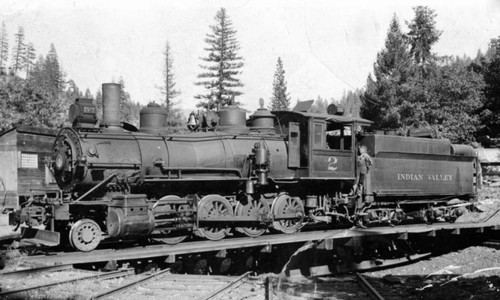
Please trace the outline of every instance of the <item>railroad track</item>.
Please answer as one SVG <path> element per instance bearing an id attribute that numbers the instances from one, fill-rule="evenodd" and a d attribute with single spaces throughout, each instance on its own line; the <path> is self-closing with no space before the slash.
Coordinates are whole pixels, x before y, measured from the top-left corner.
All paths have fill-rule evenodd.
<path id="1" fill-rule="evenodd" d="M 61 285 L 66 284 L 85 281 L 86 280 L 94 280 L 96 279 L 100 281 L 103 280 L 133 275 L 135 270 L 131 269 L 123 269 L 117 271 L 102 273 L 94 274 L 86 276 L 78 276 L 74 278 L 54 281 L 47 283 L 43 283 L 26 287 L 10 289 L 0 292 L 0 299 L 10 295 L 33 291 Z M 2 278 L 6 276 L 33 274 L 41 272 L 49 272 L 62 271 L 56 267 L 44 268 L 36 268 L 11 272 L 2 274 Z"/>
<path id="2" fill-rule="evenodd" d="M 40 294 L 33 294 L 42 289 L 49 299 L 58 293 L 47 289 L 72 283 L 76 283 L 94 287 L 87 289 L 99 292 L 84 296 L 90 299 L 120 299 L 124 297 L 137 299 L 150 297 L 165 298 L 166 294 L 168 299 L 239 299 L 241 293 L 247 294 L 247 299 L 252 299 L 252 294 L 256 300 L 261 298 L 264 293 L 263 287 L 254 279 L 249 279 L 250 271 L 238 277 L 199 275 L 170 274 L 170 268 L 148 274 L 134 274 L 134 269 L 124 269 L 112 272 L 93 274 L 86 276 L 77 276 L 71 279 L 57 280 L 36 284 L 27 287 L 5 288 L 10 283 L 4 279 L 19 280 L 18 276 L 31 281 L 28 277 L 33 275 L 37 278 L 47 278 L 49 274 L 61 271 L 77 271 L 68 266 L 50 266 L 5 272 L 0 274 L 3 289 L 0 293 L 0 300 L 13 296 L 22 297 L 34 296 L 36 299 Z M 114 279 L 120 277 L 126 277 L 122 280 L 107 284 L 103 284 L 103 280 Z"/>
<path id="3" fill-rule="evenodd" d="M 122 299 L 126 292 L 126 297 L 130 299 L 138 299 L 147 298 L 190 299 L 210 300 L 215 299 L 240 299 L 244 297 L 247 299 L 261 299 L 264 292 L 262 285 L 255 280 L 249 277 L 250 271 L 238 277 L 222 276 L 195 275 L 175 274 L 169 274 L 167 270 L 163 270 L 116 287 L 95 295 L 90 299 Z"/>
<path id="4" fill-rule="evenodd" d="M 312 279 L 282 278 L 277 280 L 274 278 L 275 283 L 270 283 L 271 287 L 265 289 L 270 291 L 265 300 L 280 299 L 284 298 L 293 300 L 304 299 L 348 299 L 371 300 L 399 299 L 385 290 L 381 291 L 377 290 L 360 272 L 353 275 L 349 275 L 332 277 L 321 277 Z M 388 297 L 384 297 L 387 293 Z"/>

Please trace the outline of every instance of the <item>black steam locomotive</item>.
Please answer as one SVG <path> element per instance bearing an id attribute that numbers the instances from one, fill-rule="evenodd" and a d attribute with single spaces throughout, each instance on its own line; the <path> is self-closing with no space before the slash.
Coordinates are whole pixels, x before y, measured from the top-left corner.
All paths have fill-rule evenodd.
<path id="1" fill-rule="evenodd" d="M 231 230 L 254 238 L 270 230 L 291 234 L 310 224 L 335 224 L 363 219 L 365 223 L 390 222 L 394 224 L 409 218 L 420 219 L 430 222 L 440 218 L 453 221 L 462 207 L 475 197 L 476 156 L 470 146 L 452 145 L 449 141 L 362 133 L 362 128 L 371 124 L 368 120 L 344 116 L 333 110 L 330 114 L 307 113 L 300 104 L 294 111 L 271 112 L 261 107 L 247 121 L 243 111 L 232 106 L 200 116 L 191 115 L 188 125 L 194 132 L 181 135 L 165 134 L 166 111 L 158 105 L 150 104 L 141 111 L 140 129 L 119 121 L 120 85 L 103 83 L 103 120 L 97 128 L 96 109 L 90 100 L 78 98 L 68 114 L 74 127 L 61 130 L 54 143 L 51 169 L 61 191 L 57 196 L 32 199 L 25 207 L 13 214 L 12 223 L 34 225 L 45 224 L 45 231 L 58 233 L 77 250 L 90 251 L 96 248 L 102 239 L 152 239 L 175 244 L 193 235 L 212 240 L 223 239 Z M 357 193 L 357 148 L 364 145 L 375 164 L 367 176 L 361 195 Z"/>

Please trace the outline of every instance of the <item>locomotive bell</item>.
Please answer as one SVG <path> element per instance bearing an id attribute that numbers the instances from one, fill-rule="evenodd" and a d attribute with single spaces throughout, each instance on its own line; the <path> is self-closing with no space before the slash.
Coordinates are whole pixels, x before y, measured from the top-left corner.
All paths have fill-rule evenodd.
<path id="1" fill-rule="evenodd" d="M 193 131 L 197 129 L 199 125 L 198 120 L 194 112 L 191 112 L 189 116 L 189 117 L 187 125 L 188 129 L 191 129 L 189 130 Z"/>

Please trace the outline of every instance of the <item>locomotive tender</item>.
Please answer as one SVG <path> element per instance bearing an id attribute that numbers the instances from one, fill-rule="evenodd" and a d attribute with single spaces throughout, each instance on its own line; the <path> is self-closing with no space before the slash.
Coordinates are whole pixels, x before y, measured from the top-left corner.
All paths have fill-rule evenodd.
<path id="1" fill-rule="evenodd" d="M 103 120 L 97 128 L 96 108 L 89 99 L 79 99 L 70 107 L 69 118 L 74 127 L 60 130 L 54 144 L 51 170 L 62 192 L 56 197 L 34 198 L 12 215 L 11 224 L 25 223 L 29 226 L 45 224 L 45 231 L 58 233 L 77 250 L 90 251 L 96 248 L 102 239 L 139 239 L 150 238 L 168 243 L 177 243 L 192 235 L 212 240 L 222 239 L 232 231 L 252 237 L 258 236 L 271 229 L 291 234 L 310 224 L 331 224 L 362 219 L 366 222 L 400 222 L 409 216 L 429 221 L 442 217 L 452 221 L 461 207 L 475 197 L 476 156 L 470 146 L 453 145 L 447 140 L 417 138 L 360 133 L 360 129 L 371 124 L 368 120 L 335 114 L 317 114 L 300 111 L 282 111 L 270 112 L 262 107 L 246 121 L 244 111 L 230 106 L 215 113 L 210 112 L 197 122 L 191 115 L 189 126 L 197 132 L 180 135 L 165 135 L 166 111 L 158 105 L 151 104 L 141 111 L 140 129 L 119 120 L 120 84 L 103 84 Z M 357 147 L 365 145 L 375 164 L 368 175 L 361 197 L 356 194 Z M 369 204 L 361 208 L 359 199 Z"/>

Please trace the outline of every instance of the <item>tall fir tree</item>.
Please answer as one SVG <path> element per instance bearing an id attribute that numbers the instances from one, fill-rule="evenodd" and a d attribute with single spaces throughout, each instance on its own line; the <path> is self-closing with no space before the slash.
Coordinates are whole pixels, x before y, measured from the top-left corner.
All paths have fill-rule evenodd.
<path id="1" fill-rule="evenodd" d="M 401 117 L 399 108 L 405 100 L 406 91 L 405 84 L 410 73 L 411 61 L 408 49 L 408 43 L 401 29 L 399 21 L 395 14 L 390 23 L 385 43 L 385 48 L 378 53 L 374 66 L 373 77 L 370 73 L 367 80 L 366 90 L 361 97 L 362 104 L 360 113 L 363 117 L 374 121 L 373 129 L 396 129 L 401 127 Z"/>
<path id="2" fill-rule="evenodd" d="M 93 99 L 93 96 L 89 88 L 87 88 L 84 94 L 84 98 L 89 99 Z"/>
<path id="3" fill-rule="evenodd" d="M 35 49 L 33 43 L 29 43 L 26 47 L 25 54 L 24 68 L 26 72 L 26 79 L 29 79 L 29 76 L 33 68 L 35 63 L 36 55 Z"/>
<path id="4" fill-rule="evenodd" d="M 163 53 L 163 78 L 162 82 L 161 91 L 164 97 L 164 106 L 167 111 L 167 119 L 170 114 L 170 112 L 173 108 L 174 104 L 174 98 L 178 96 L 180 92 L 174 88 L 176 84 L 174 80 L 173 61 L 173 57 L 171 51 L 170 43 L 167 41 L 165 45 L 165 50 Z"/>
<path id="5" fill-rule="evenodd" d="M 435 20 L 437 15 L 435 11 L 425 6 L 418 6 L 413 8 L 415 15 L 414 19 L 408 24 L 409 30 L 408 35 L 410 46 L 410 52 L 416 64 L 424 68 L 426 64 L 432 56 L 431 51 L 432 46 L 438 41 L 442 32 L 436 29 L 436 22 Z"/>
<path id="6" fill-rule="evenodd" d="M 100 124 L 102 121 L 103 109 L 103 105 L 102 90 L 103 89 L 99 88 L 96 90 L 95 97 L 96 112 L 98 123 Z"/>
<path id="7" fill-rule="evenodd" d="M 40 55 L 32 67 L 26 80 L 27 85 L 32 88 L 34 92 L 42 99 L 36 103 L 32 104 L 37 108 L 33 111 L 40 111 L 39 117 L 34 117 L 32 121 L 34 123 L 38 122 L 46 127 L 56 127 L 60 125 L 64 122 L 64 111 L 66 111 L 68 104 L 65 100 L 66 98 L 63 92 L 62 88 L 57 88 L 55 84 L 52 82 L 53 74 L 53 66 L 54 60 L 58 61 L 56 56 L 49 59 L 49 55 L 44 56 Z M 59 63 L 57 62 L 57 68 L 60 72 Z"/>
<path id="8" fill-rule="evenodd" d="M 6 26 L 4 22 L 2 22 L 2 25 L 0 31 L 0 75 L 3 75 L 8 73 L 7 67 L 8 55 L 8 47 L 9 47 L 7 30 Z"/>
<path id="9" fill-rule="evenodd" d="M 344 115 L 352 117 L 358 117 L 360 116 L 360 112 L 361 102 L 360 97 L 363 93 L 364 92 L 360 90 L 356 90 L 354 91 L 349 91 L 343 95 L 343 96 L 340 101 L 339 105 L 344 109 Z"/>
<path id="10" fill-rule="evenodd" d="M 311 107 L 310 110 L 311 113 L 316 113 L 325 114 L 327 113 L 328 101 L 327 99 L 324 99 L 320 96 L 318 96 Z"/>
<path id="11" fill-rule="evenodd" d="M 18 31 L 15 35 L 15 43 L 12 50 L 12 60 L 11 64 L 12 71 L 14 75 L 18 75 L 18 72 L 23 68 L 23 64 L 25 60 L 25 51 L 26 47 L 25 42 L 25 36 L 24 29 L 22 26 L 18 26 Z"/>
<path id="12" fill-rule="evenodd" d="M 485 99 L 483 108 L 481 110 L 481 115 L 482 123 L 484 127 L 479 134 L 484 135 L 488 135 L 492 137 L 500 137 L 500 37 L 491 40 L 488 52 L 490 53 L 490 57 L 485 58 L 482 63 L 482 70 L 485 83 L 484 91 Z"/>
<path id="13" fill-rule="evenodd" d="M 228 105 L 231 100 L 243 93 L 236 88 L 244 86 L 237 77 L 241 72 L 240 70 L 243 66 L 243 58 L 237 54 L 240 47 L 236 37 L 237 31 L 233 29 L 233 24 L 226 12 L 225 8 L 221 8 L 217 13 L 214 19 L 216 24 L 209 27 L 212 32 L 206 35 L 205 41 L 209 46 L 203 49 L 208 52 L 208 56 L 200 59 L 209 64 L 200 66 L 206 71 L 198 75 L 199 80 L 196 84 L 204 87 L 207 91 L 206 93 L 197 95 L 196 98 L 201 100 L 196 106 L 211 110 L 216 109 Z M 238 103 L 231 103 L 236 105 Z"/>
<path id="14" fill-rule="evenodd" d="M 271 110 L 290 110 L 290 103 L 291 99 L 289 94 L 287 91 L 287 83 L 285 77 L 285 72 L 282 61 L 280 57 L 278 57 L 276 68 L 274 75 L 273 84 L 273 89 L 270 106 Z"/>
<path id="15" fill-rule="evenodd" d="M 120 114 L 121 120 L 130 123 L 134 122 L 133 121 L 133 116 L 131 108 L 132 101 L 131 100 L 130 94 L 127 92 L 124 79 L 121 76 L 119 79 L 119 83 L 121 87 L 120 92 Z"/>
<path id="16" fill-rule="evenodd" d="M 50 48 L 45 60 L 46 82 L 46 88 L 55 96 L 62 92 L 64 88 L 64 77 L 59 61 L 57 53 L 55 46 L 51 43 Z"/>

